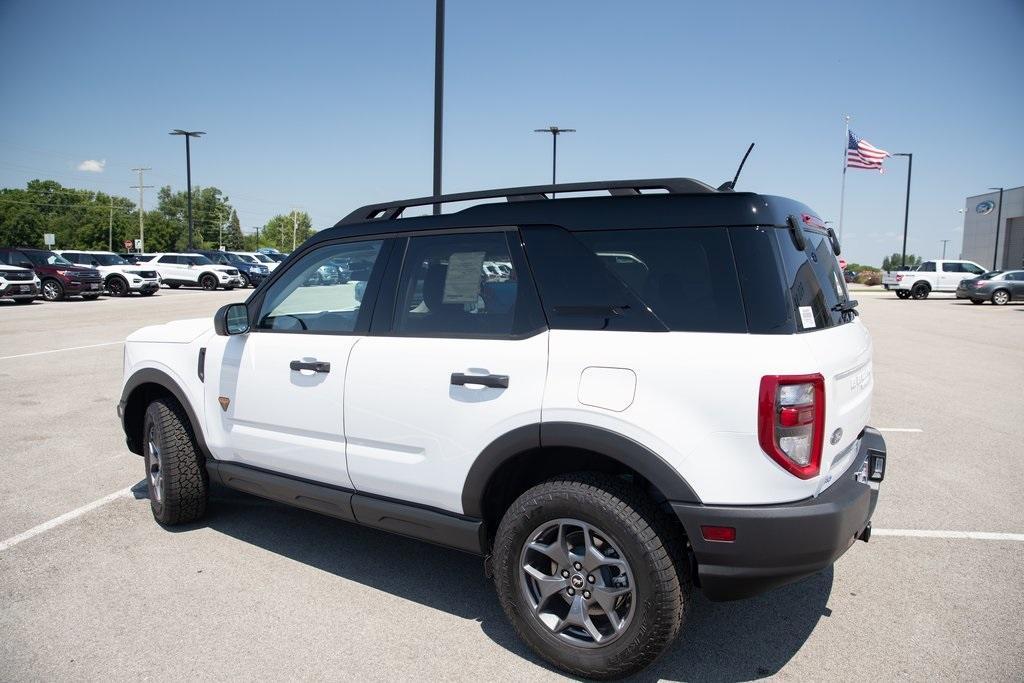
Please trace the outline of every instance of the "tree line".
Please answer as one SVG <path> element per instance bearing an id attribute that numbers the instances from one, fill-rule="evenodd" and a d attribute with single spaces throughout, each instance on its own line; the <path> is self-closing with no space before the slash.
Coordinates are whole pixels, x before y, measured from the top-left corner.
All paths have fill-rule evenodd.
<path id="1" fill-rule="evenodd" d="M 56 181 L 36 179 L 28 182 L 25 188 L 0 188 L 0 246 L 44 247 L 44 233 L 53 233 L 57 249 L 106 250 L 111 236 L 114 251 L 123 251 L 123 242 L 140 238 L 138 206 L 128 198 L 94 191 L 65 187 Z M 295 245 L 301 243 L 315 232 L 307 212 L 290 213 L 276 215 L 259 228 L 257 243 L 257 233 L 244 234 L 237 213 L 221 189 L 210 187 L 193 187 L 192 202 L 194 245 L 198 248 L 217 248 L 222 243 L 227 250 L 253 251 L 260 247 L 273 247 L 283 252 L 291 251 L 295 226 Z M 164 186 L 157 191 L 156 208 L 143 212 L 146 252 L 183 251 L 188 242 L 187 193 Z"/>

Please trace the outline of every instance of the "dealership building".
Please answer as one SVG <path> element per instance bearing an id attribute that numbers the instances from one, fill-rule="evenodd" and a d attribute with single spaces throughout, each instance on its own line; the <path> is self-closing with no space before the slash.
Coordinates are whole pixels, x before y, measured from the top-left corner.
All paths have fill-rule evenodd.
<path id="1" fill-rule="evenodd" d="M 1018 269 L 1024 267 L 1024 186 L 1002 190 L 1001 211 L 999 190 L 966 198 L 961 258 L 977 262 L 986 268 L 992 266 L 995 254 L 995 269 Z"/>

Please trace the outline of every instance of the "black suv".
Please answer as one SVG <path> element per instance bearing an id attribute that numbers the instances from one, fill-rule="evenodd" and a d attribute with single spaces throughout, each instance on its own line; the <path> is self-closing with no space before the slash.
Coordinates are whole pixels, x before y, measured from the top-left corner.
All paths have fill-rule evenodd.
<path id="1" fill-rule="evenodd" d="M 255 259 L 249 256 L 228 251 L 212 250 L 200 250 L 191 252 L 205 256 L 218 265 L 226 265 L 236 268 L 242 281 L 241 288 L 251 287 L 258 287 L 271 273 L 268 267 L 260 263 Z"/>

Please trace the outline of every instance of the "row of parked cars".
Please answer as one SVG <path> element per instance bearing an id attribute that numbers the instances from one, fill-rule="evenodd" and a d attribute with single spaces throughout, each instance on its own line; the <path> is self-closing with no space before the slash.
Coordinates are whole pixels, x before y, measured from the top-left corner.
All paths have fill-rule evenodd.
<path id="1" fill-rule="evenodd" d="M 104 251 L 72 250 L 46 250 L 27 248 L 0 248 L 0 299 L 12 300 L 18 303 L 30 303 L 39 296 L 48 301 L 58 301 L 77 296 L 85 300 L 94 300 L 104 293 L 113 296 L 126 296 L 133 293 L 148 297 L 158 291 L 162 284 L 175 289 L 184 286 L 199 287 L 208 290 L 259 286 L 287 255 L 274 252 L 231 252 L 215 250 L 200 250 L 187 253 L 116 253 Z"/>
<path id="2" fill-rule="evenodd" d="M 888 272 L 884 276 L 882 282 L 885 289 L 893 291 L 899 299 L 925 299 L 933 292 L 955 292 L 957 299 L 969 299 L 974 305 L 989 301 L 996 305 L 1004 305 L 1012 301 L 1024 301 L 1024 269 L 988 270 L 971 260 L 926 260 L 915 268 Z"/>

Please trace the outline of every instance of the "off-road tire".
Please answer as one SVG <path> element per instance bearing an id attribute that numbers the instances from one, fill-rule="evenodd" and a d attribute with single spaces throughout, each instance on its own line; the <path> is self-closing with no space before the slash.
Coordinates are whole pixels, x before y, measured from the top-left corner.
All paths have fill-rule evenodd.
<path id="1" fill-rule="evenodd" d="M 912 287 L 910 295 L 914 300 L 922 300 L 927 298 L 930 293 L 930 288 L 927 284 L 919 283 Z"/>
<path id="2" fill-rule="evenodd" d="M 1010 301 L 1010 296 L 1008 291 L 1004 289 L 996 289 L 991 296 L 991 300 L 994 305 L 1000 306 L 1004 305 Z"/>
<path id="3" fill-rule="evenodd" d="M 515 631 L 538 654 L 557 667 L 574 675 L 595 679 L 619 678 L 641 670 L 657 658 L 677 637 L 686 619 L 692 587 L 682 534 L 643 492 L 622 479 L 599 473 L 577 473 L 555 477 L 526 491 L 508 508 L 497 530 L 493 552 L 494 579 L 500 602 Z M 532 532 L 548 520 L 573 518 L 595 526 L 615 539 L 634 576 L 636 601 L 631 621 L 622 634 L 605 646 L 582 648 L 562 641 L 536 617 L 519 580 L 522 549 Z"/>
<path id="4" fill-rule="evenodd" d="M 209 274 L 203 274 L 199 280 L 199 284 L 205 291 L 212 291 L 217 289 L 218 282 L 216 276 Z"/>
<path id="5" fill-rule="evenodd" d="M 143 424 L 143 447 L 147 482 L 150 488 L 149 496 L 153 515 L 157 522 L 168 526 L 192 522 L 202 517 L 205 513 L 208 493 L 208 477 L 203 458 L 198 449 L 191 424 L 183 409 L 174 398 L 160 397 L 151 402 L 146 411 Z M 153 460 L 150 441 L 152 437 L 159 450 L 159 496 L 153 488 Z"/>

